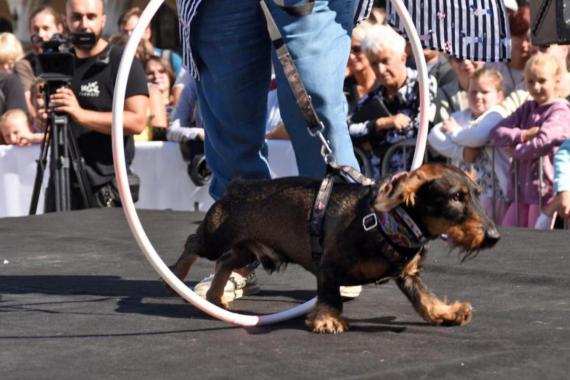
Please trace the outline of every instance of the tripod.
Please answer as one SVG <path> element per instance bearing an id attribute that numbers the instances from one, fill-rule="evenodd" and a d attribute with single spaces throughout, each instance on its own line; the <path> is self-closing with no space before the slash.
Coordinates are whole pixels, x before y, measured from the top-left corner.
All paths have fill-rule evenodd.
<path id="1" fill-rule="evenodd" d="M 40 155 L 37 161 L 37 166 L 29 212 L 30 216 L 36 214 L 38 201 L 47 161 L 48 152 L 51 148 L 50 163 L 50 174 L 53 178 L 54 193 L 55 203 L 55 212 L 71 210 L 71 193 L 70 168 L 72 168 L 78 183 L 83 206 L 88 209 L 91 204 L 87 187 L 88 181 L 85 171 L 85 163 L 79 151 L 76 140 L 70 128 L 68 115 L 64 114 L 59 114 L 50 109 L 48 116 L 48 120 L 45 137 L 41 147 Z M 45 104 L 49 104 L 50 89 L 60 87 L 69 82 L 53 81 L 48 80 L 44 89 L 45 93 Z"/>

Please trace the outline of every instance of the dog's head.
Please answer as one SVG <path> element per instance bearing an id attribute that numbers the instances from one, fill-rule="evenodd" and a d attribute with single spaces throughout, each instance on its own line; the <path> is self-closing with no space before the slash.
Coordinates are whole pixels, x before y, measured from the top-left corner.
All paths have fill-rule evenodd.
<path id="1" fill-rule="evenodd" d="M 386 184 L 382 186 L 374 204 L 375 212 L 383 212 L 391 210 L 398 205 L 402 205 L 431 238 L 446 234 L 451 244 L 459 248 L 469 255 L 483 248 L 489 248 L 495 245 L 500 237 L 496 227 L 480 205 L 478 199 L 480 190 L 472 178 L 461 170 L 454 166 L 445 164 L 425 164 L 417 170 L 397 176 Z"/>

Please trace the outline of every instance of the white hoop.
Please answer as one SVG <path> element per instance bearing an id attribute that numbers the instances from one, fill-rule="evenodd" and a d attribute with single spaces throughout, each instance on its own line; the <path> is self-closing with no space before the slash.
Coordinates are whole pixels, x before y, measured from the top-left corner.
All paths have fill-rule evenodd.
<path id="1" fill-rule="evenodd" d="M 138 44 L 145 30 L 164 0 L 150 0 L 143 12 L 125 48 L 120 64 L 114 92 L 112 115 L 112 141 L 114 164 L 120 197 L 125 215 L 132 233 L 148 261 L 161 278 L 184 299 L 193 305 L 211 316 L 235 325 L 246 326 L 267 325 L 294 318 L 305 314 L 316 305 L 316 297 L 293 308 L 274 314 L 258 316 L 254 315 L 244 315 L 231 312 L 212 304 L 199 296 L 174 275 L 156 252 L 143 228 L 135 208 L 128 183 L 123 143 L 123 113 L 126 88 L 129 73 Z M 408 35 L 412 37 L 412 46 L 420 77 L 420 129 L 412 168 L 420 167 L 427 137 L 427 117 L 425 108 L 429 100 L 426 96 L 427 68 L 417 33 L 405 8 L 400 0 L 392 0 L 398 13 L 402 19 Z M 418 155 L 421 159 L 417 165 Z"/>

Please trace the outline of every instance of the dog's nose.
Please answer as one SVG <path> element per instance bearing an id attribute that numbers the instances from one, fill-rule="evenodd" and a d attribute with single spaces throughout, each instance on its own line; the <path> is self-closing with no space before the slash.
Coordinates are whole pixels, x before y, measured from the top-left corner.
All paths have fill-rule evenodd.
<path id="1" fill-rule="evenodd" d="M 487 230 L 486 230 L 485 234 L 484 245 L 487 247 L 491 247 L 495 245 L 500 239 L 500 234 L 496 228 L 491 228 Z"/>

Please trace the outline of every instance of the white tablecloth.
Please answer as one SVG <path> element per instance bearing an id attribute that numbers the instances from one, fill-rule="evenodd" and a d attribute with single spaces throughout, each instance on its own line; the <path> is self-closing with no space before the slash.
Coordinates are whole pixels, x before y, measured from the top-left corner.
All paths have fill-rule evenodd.
<path id="1" fill-rule="evenodd" d="M 142 142 L 136 144 L 136 152 L 132 167 L 133 171 L 141 177 L 140 199 L 135 206 L 140 209 L 168 209 L 185 211 L 192 210 L 205 211 L 213 202 L 212 198 L 208 195 L 207 186 L 196 187 L 192 182 L 187 174 L 187 163 L 183 161 L 178 143 L 166 142 Z M 36 171 L 36 162 L 40 152 L 40 146 L 36 145 L 29 147 L 0 146 L 0 217 L 28 215 L 29 208 Z M 269 163 L 274 177 L 293 175 L 297 174 L 295 158 L 290 142 L 286 141 L 273 140 L 268 143 L 269 149 Z M 43 211 L 43 192 L 50 170 L 46 170 L 38 207 L 38 214 Z"/>

